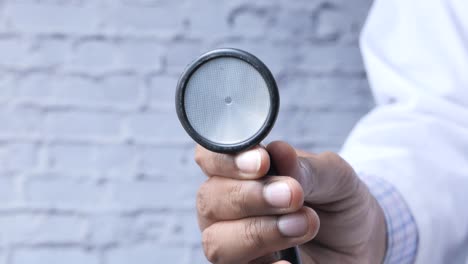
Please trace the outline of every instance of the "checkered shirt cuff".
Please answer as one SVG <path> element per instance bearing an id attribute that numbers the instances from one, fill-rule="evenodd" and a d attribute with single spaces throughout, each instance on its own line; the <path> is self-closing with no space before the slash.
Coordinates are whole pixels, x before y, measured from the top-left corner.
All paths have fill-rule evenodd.
<path id="1" fill-rule="evenodd" d="M 407 264 L 414 263 L 417 251 L 418 243 L 418 230 L 414 219 L 406 203 L 397 190 L 391 184 L 380 178 L 366 175 L 361 175 L 361 179 L 366 183 L 370 191 L 374 196 L 383 210 L 385 216 L 387 228 L 387 248 L 384 263 L 387 264 Z"/>

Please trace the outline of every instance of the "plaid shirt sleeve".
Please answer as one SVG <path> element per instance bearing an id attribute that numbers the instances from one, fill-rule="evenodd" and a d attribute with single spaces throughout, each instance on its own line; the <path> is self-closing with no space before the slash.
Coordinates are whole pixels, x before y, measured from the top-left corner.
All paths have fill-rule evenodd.
<path id="1" fill-rule="evenodd" d="M 409 209 L 404 200 L 395 188 L 391 184 L 380 178 L 366 175 L 361 175 L 361 179 L 366 183 L 370 191 L 374 196 L 382 208 L 386 219 L 387 231 L 387 248 L 384 264 L 410 264 L 415 262 L 418 244 L 418 230 L 414 219 Z"/>

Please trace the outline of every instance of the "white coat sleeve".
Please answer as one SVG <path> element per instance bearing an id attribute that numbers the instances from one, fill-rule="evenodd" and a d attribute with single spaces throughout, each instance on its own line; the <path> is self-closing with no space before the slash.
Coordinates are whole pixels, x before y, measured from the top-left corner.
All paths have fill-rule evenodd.
<path id="1" fill-rule="evenodd" d="M 419 235 L 419 244 L 416 257 L 417 264 L 440 263 L 468 263 L 468 0 L 375 0 L 361 37 L 361 48 L 371 87 L 377 104 L 376 108 L 360 121 L 349 136 L 341 153 L 358 172 L 378 176 L 395 187 L 406 202 L 415 220 Z"/>

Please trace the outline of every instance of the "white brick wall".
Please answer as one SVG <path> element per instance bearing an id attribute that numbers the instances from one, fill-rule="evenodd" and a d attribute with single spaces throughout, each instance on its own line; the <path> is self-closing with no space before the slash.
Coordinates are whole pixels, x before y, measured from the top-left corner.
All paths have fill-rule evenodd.
<path id="1" fill-rule="evenodd" d="M 337 150 L 352 126 L 372 105 L 357 45 L 357 36 L 372 0 L 261 0 L 257 1 L 241 0 L 0 0 L 0 264 L 68 263 L 110 264 L 133 263 L 205 263 L 194 211 L 194 198 L 198 186 L 204 179 L 192 159 L 193 143 L 178 124 L 173 105 L 174 91 L 178 76 L 186 64 L 202 52 L 213 48 L 230 46 L 245 49 L 259 56 L 274 72 L 281 90 L 282 106 L 278 122 L 269 139 L 286 139 L 299 147 L 314 151 Z"/>

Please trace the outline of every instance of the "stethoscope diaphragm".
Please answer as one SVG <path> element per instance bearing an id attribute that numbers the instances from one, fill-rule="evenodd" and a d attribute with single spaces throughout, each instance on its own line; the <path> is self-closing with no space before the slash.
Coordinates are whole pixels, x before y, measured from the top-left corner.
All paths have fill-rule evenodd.
<path id="1" fill-rule="evenodd" d="M 187 132 L 196 142 L 208 149 L 216 152 L 231 153 L 242 151 L 258 144 L 266 137 L 274 125 L 279 109 L 279 95 L 277 85 L 269 69 L 260 60 L 250 53 L 236 49 L 218 49 L 204 54 L 188 66 L 178 82 L 176 98 L 176 107 L 179 119 Z"/>

